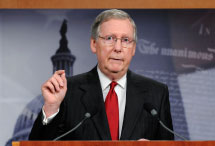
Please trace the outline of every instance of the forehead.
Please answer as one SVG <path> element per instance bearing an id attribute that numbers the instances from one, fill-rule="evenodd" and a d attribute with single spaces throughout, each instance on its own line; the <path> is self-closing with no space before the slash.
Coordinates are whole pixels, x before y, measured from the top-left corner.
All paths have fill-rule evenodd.
<path id="1" fill-rule="evenodd" d="M 116 36 L 121 35 L 125 35 L 132 36 L 134 32 L 134 29 L 129 19 L 110 19 L 110 20 L 103 22 L 100 26 L 100 33 L 103 35 L 118 35 Z"/>

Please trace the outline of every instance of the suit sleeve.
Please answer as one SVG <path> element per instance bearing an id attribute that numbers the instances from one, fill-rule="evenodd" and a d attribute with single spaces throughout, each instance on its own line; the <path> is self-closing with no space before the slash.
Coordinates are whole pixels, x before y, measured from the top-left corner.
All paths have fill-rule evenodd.
<path id="1" fill-rule="evenodd" d="M 43 125 L 42 121 L 43 115 L 42 110 L 39 114 L 36 120 L 35 121 L 30 134 L 29 136 L 29 140 L 52 140 L 61 135 L 65 130 L 64 125 L 65 115 L 64 117 L 65 112 L 64 108 L 65 108 L 64 102 L 62 102 L 59 113 L 57 114 L 49 124 L 45 125 Z"/>

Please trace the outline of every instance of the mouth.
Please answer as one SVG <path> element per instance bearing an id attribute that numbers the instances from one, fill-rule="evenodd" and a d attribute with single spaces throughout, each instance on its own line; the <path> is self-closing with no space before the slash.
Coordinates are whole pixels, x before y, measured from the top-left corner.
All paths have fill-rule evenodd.
<path id="1" fill-rule="evenodd" d="M 111 64 L 112 63 L 113 66 L 114 64 L 117 65 L 121 65 L 123 63 L 123 59 L 114 58 L 110 58 L 109 60 Z"/>
<path id="2" fill-rule="evenodd" d="M 109 60 L 118 61 L 123 61 L 123 59 L 114 58 L 110 58 Z"/>

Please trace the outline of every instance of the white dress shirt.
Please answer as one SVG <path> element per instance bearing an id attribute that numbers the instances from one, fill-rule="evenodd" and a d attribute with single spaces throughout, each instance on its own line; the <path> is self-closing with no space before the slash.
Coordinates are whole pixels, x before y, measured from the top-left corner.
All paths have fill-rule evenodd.
<path id="1" fill-rule="evenodd" d="M 122 128 L 124 116 L 125 107 L 126 99 L 126 94 L 127 74 L 125 74 L 122 78 L 117 81 L 116 80 L 117 84 L 114 89 L 116 93 L 118 98 L 119 114 L 119 137 L 120 139 Z M 106 97 L 110 89 L 110 84 L 112 81 L 100 71 L 100 70 L 97 66 L 97 70 L 101 86 L 103 95 L 104 103 L 106 99 Z M 47 118 L 46 117 L 45 113 L 42 107 L 43 117 L 43 125 L 46 125 L 51 122 L 52 119 L 58 114 L 59 110 L 58 108 L 58 112 L 54 114 Z"/>
<path id="2" fill-rule="evenodd" d="M 117 84 L 114 89 L 116 93 L 118 98 L 119 114 L 119 137 L 120 139 L 122 128 L 124 116 L 125 107 L 126 99 L 126 89 L 127 85 L 126 87 L 127 81 L 127 74 L 125 74 L 122 78 L 117 81 L 116 80 Z M 99 77 L 100 83 L 102 88 L 103 98 L 105 103 L 106 97 L 110 89 L 110 85 L 112 81 L 113 80 L 111 80 L 101 72 L 99 68 L 97 66 L 97 70 Z"/>

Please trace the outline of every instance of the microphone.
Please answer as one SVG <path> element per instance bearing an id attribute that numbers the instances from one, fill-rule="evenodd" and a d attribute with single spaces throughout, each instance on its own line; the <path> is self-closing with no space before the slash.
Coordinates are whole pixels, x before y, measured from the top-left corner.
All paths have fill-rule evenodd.
<path id="1" fill-rule="evenodd" d="M 55 141 L 56 141 L 67 135 L 71 133 L 81 126 L 87 119 L 91 117 L 91 114 L 87 112 L 86 114 L 85 112 L 85 117 L 73 128 L 67 132 L 59 136 L 52 140 Z"/>
<path id="2" fill-rule="evenodd" d="M 149 114 L 150 112 L 150 116 L 151 115 L 158 120 L 158 121 L 162 127 L 171 133 L 177 136 L 183 140 L 187 141 L 188 140 L 184 137 L 178 134 L 172 130 L 170 129 L 159 119 L 157 110 L 156 109 L 153 105 L 149 103 L 146 103 L 145 102 L 144 107 Z"/>

